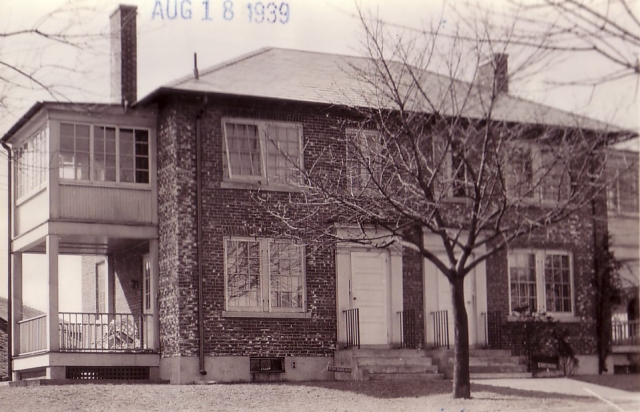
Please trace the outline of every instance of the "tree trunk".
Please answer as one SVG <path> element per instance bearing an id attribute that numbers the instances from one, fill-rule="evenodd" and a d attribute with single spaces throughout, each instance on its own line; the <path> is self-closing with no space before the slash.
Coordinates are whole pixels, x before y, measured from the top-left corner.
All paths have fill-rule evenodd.
<path id="1" fill-rule="evenodd" d="M 455 281 L 451 282 L 453 314 L 454 318 L 454 355 L 453 378 L 453 398 L 467 398 L 471 398 L 470 385 L 469 354 L 469 344 L 468 319 L 465 306 L 464 289 L 464 278 L 456 276 Z"/>

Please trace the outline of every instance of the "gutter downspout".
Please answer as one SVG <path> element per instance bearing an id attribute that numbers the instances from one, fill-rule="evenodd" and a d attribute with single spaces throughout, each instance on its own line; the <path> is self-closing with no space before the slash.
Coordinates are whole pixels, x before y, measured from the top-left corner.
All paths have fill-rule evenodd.
<path id="1" fill-rule="evenodd" d="M 203 106 L 196 116 L 196 181 L 197 187 L 196 191 L 197 215 L 197 259 L 198 281 L 198 312 L 199 356 L 199 372 L 202 376 L 206 375 L 204 353 L 204 325 L 203 302 L 204 298 L 203 293 L 203 273 L 202 250 L 202 181 L 201 173 L 202 151 L 201 120 L 207 100 L 206 95 L 203 100 Z"/>
<path id="2" fill-rule="evenodd" d="M 8 218 L 7 229 L 7 253 L 8 257 L 7 262 L 7 283 L 8 291 L 7 326 L 7 336 L 8 340 L 7 345 L 8 357 L 7 355 L 8 363 L 7 369 L 9 379 L 12 380 L 12 330 L 13 326 L 12 311 L 12 254 L 11 250 L 12 236 L 12 152 L 10 147 L 5 142 L 1 142 L 2 147 L 7 151 L 8 181 L 7 202 L 7 214 Z"/>

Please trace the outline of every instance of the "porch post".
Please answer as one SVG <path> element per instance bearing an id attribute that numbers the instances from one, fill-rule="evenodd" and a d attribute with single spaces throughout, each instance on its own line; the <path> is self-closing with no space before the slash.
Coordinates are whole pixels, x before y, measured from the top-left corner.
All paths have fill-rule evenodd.
<path id="1" fill-rule="evenodd" d="M 58 268 L 59 240 L 58 235 L 52 234 L 46 235 L 46 250 L 48 269 L 48 277 L 49 289 L 47 309 L 47 325 L 48 347 L 50 352 L 58 351 L 60 347 L 59 336 L 59 325 L 58 278 Z"/>
<path id="2" fill-rule="evenodd" d="M 149 341 L 151 349 L 155 350 L 159 348 L 159 338 L 158 334 L 159 328 L 159 309 L 158 301 L 159 297 L 158 293 L 159 273 L 159 244 L 158 239 L 151 239 L 149 245 L 149 256 L 151 268 L 151 288 L 150 292 L 151 298 L 151 307 L 153 318 L 151 327 L 148 329 L 151 334 L 151 338 Z"/>
<path id="3" fill-rule="evenodd" d="M 109 322 L 113 321 L 113 315 L 115 312 L 115 284 L 116 286 L 115 277 L 115 269 L 114 258 L 113 254 L 106 255 L 107 281 L 107 295 L 106 310 L 109 315 Z"/>
<path id="4" fill-rule="evenodd" d="M 20 336 L 19 321 L 23 320 L 22 311 L 22 283 L 23 279 L 22 272 L 22 252 L 14 252 L 13 257 L 12 290 L 10 291 L 12 300 L 12 319 L 7 320 L 12 323 L 12 355 L 16 356 L 20 354 Z"/>

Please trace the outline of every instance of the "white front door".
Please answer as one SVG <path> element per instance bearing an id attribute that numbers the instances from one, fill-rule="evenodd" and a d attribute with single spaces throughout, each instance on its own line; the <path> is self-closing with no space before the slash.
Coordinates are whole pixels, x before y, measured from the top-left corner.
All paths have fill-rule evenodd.
<path id="1" fill-rule="evenodd" d="M 388 317 L 387 284 L 388 262 L 386 252 L 372 251 L 374 252 L 351 252 L 351 308 L 359 308 L 360 341 L 362 345 L 385 345 L 389 343 L 388 332 Z"/>

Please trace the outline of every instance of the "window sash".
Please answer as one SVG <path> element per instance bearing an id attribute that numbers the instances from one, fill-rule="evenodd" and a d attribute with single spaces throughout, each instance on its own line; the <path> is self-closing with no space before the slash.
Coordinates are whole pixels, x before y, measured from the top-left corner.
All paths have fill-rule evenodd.
<path id="1" fill-rule="evenodd" d="M 144 184 L 150 184 L 150 133 L 148 129 L 91 124 L 69 123 L 60 122 L 59 177 L 62 179 Z"/>
<path id="2" fill-rule="evenodd" d="M 36 133 L 19 147 L 14 150 L 14 175 L 15 193 L 16 199 L 19 199 L 42 188 L 46 185 L 48 167 L 49 169 L 48 146 L 49 138 L 48 127 L 45 127 Z"/>
<path id="3" fill-rule="evenodd" d="M 527 306 L 540 313 L 548 313 L 556 315 L 570 315 L 574 314 L 575 284 L 573 270 L 573 259 L 570 253 L 562 251 L 536 250 L 516 250 L 508 252 L 509 308 L 512 314 L 517 307 Z"/>
<path id="4" fill-rule="evenodd" d="M 306 293 L 304 263 L 304 248 L 295 242 L 286 240 L 278 240 L 266 238 L 244 238 L 232 237 L 225 239 L 225 284 L 226 310 L 235 311 L 278 312 L 304 312 L 306 307 Z"/>
<path id="5" fill-rule="evenodd" d="M 223 165 L 225 178 L 232 180 L 242 180 L 274 185 L 291 185 L 299 182 L 301 178 L 300 170 L 303 165 L 302 142 L 302 128 L 299 124 L 280 122 L 274 122 L 240 119 L 223 119 L 224 145 Z"/>

